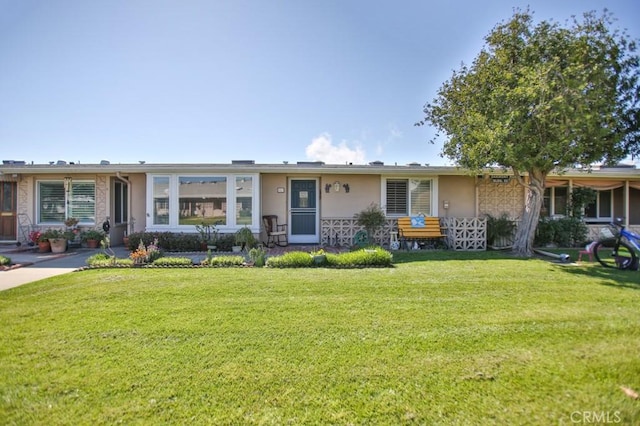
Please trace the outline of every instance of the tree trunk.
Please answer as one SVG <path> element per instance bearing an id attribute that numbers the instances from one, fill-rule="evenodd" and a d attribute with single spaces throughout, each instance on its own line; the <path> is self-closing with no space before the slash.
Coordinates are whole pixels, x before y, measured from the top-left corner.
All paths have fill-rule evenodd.
<path id="1" fill-rule="evenodd" d="M 539 170 L 534 170 L 529 172 L 529 183 L 519 182 L 525 186 L 526 194 L 526 201 L 520 223 L 517 230 L 513 247 L 513 251 L 515 255 L 523 257 L 531 257 L 533 254 L 533 246 L 543 200 L 546 173 Z"/>

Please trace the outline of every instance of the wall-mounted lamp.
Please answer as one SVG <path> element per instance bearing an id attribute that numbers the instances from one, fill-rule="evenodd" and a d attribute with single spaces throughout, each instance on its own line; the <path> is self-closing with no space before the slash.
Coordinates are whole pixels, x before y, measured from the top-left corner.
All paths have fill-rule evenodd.
<path id="1" fill-rule="evenodd" d="M 342 185 L 346 193 L 349 193 L 350 191 L 350 187 L 348 183 L 346 183 Z"/>
<path id="2" fill-rule="evenodd" d="M 340 183 L 339 181 L 335 181 L 333 187 L 334 185 L 334 190 L 335 192 L 339 192 L 340 188 Z"/>
<path id="3" fill-rule="evenodd" d="M 332 185 L 328 183 L 325 186 L 325 191 L 326 193 L 330 193 L 331 187 Z"/>

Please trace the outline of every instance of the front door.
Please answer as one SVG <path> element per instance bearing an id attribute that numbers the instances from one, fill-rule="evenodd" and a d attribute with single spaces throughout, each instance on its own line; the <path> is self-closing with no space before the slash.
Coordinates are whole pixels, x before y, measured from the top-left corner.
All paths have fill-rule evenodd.
<path id="1" fill-rule="evenodd" d="M 16 241 L 17 237 L 17 186 L 16 182 L 0 182 L 0 241 Z"/>
<path id="2" fill-rule="evenodd" d="M 317 189 L 318 183 L 317 179 L 292 179 L 290 182 L 290 191 L 291 197 L 290 202 L 289 233 L 289 242 L 294 243 L 315 244 L 319 243 L 319 226 L 317 206 L 318 206 L 318 193 Z"/>

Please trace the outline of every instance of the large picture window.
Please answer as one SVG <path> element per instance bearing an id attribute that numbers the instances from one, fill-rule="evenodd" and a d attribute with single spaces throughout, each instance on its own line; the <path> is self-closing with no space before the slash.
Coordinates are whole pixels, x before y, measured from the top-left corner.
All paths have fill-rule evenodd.
<path id="1" fill-rule="evenodd" d="M 205 224 L 216 225 L 221 232 L 231 232 L 242 226 L 256 227 L 259 223 L 257 216 L 259 210 L 256 184 L 258 180 L 257 175 L 212 174 L 182 175 L 174 174 L 170 175 L 149 175 L 150 184 L 148 189 L 152 196 L 148 201 L 148 209 L 154 213 L 147 222 L 150 229 L 157 225 L 161 229 L 170 229 L 188 232 L 195 229 L 197 225 Z"/>
<path id="2" fill-rule="evenodd" d="M 227 198 L 227 177 L 199 176 L 189 176 L 191 177 L 180 176 L 178 179 L 179 185 L 178 189 L 179 205 L 179 225 L 199 225 L 203 223 L 223 225 L 226 224 Z"/>
<path id="3" fill-rule="evenodd" d="M 433 209 L 433 179 L 387 179 L 385 188 L 386 192 L 386 214 L 390 216 L 405 216 L 422 214 L 426 216 L 431 216 L 435 213 Z"/>
<path id="4" fill-rule="evenodd" d="M 95 223 L 95 182 L 91 181 L 70 181 L 66 190 L 64 181 L 39 181 L 37 186 L 38 188 L 38 215 L 37 222 L 41 224 L 61 224 L 68 218 L 73 217 L 79 220 L 79 224 L 91 225 Z"/>

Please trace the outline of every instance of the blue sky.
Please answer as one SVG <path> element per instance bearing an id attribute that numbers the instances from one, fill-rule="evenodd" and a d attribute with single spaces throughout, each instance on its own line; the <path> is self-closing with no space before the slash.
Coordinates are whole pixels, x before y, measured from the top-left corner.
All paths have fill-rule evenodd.
<path id="1" fill-rule="evenodd" d="M 633 38 L 640 39 L 640 3 L 636 0 L 473 1 L 287 0 L 41 0 L 0 0 L 0 159 L 44 163 L 61 160 L 93 164 L 107 159 L 113 163 L 222 163 L 248 158 L 260 163 L 322 161 L 333 164 L 365 164 L 379 159 L 387 164 L 426 163 L 433 165 L 448 164 L 439 154 L 441 146 L 428 144 L 434 132 L 427 127 L 414 127 L 414 123 L 422 118 L 422 106 L 435 97 L 438 88 L 462 62 L 470 63 L 484 44 L 483 39 L 498 22 L 511 18 L 514 7 L 531 8 L 536 20 L 553 19 L 560 22 L 587 11 L 608 9 Z"/>

